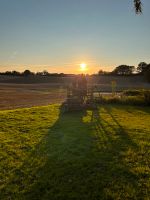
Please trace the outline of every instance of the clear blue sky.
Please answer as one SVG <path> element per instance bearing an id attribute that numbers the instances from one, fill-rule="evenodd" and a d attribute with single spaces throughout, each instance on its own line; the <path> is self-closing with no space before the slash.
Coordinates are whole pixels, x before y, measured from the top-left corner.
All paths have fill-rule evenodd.
<path id="1" fill-rule="evenodd" d="M 133 0 L 0 0 L 0 71 L 13 70 L 17 70 L 21 71 L 27 68 L 34 71 L 40 71 L 46 69 L 50 72 L 61 72 L 76 73 L 78 72 L 79 64 L 83 62 L 87 63 L 90 72 L 95 72 L 99 69 L 109 70 L 120 64 L 125 64 L 136 65 L 141 61 L 150 62 L 150 0 L 143 0 L 144 10 L 143 15 L 138 16 L 134 14 Z"/>

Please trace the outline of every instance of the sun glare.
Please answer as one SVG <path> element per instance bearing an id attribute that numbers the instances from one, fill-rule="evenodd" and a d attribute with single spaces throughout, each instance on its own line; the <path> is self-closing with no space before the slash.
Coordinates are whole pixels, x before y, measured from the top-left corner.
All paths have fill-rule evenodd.
<path id="1" fill-rule="evenodd" d="M 87 71 L 87 65 L 85 63 L 81 63 L 80 66 L 80 71 L 85 72 L 83 71 Z"/>

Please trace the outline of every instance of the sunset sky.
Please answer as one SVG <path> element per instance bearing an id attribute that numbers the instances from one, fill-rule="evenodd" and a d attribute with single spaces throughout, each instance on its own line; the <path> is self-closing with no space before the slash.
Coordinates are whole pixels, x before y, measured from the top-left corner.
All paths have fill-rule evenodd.
<path id="1" fill-rule="evenodd" d="M 140 61 L 144 61 L 150 63 L 150 0 L 143 0 L 144 10 L 143 15 L 135 15 L 133 5 L 133 0 L 0 0 L 0 71 L 13 70 L 23 71 L 25 69 L 29 69 L 32 71 L 41 71 L 45 69 L 51 72 L 79 73 L 79 67 L 81 63 L 87 63 L 88 73 L 94 73 L 101 69 L 108 71 L 121 64 L 137 65 Z"/>

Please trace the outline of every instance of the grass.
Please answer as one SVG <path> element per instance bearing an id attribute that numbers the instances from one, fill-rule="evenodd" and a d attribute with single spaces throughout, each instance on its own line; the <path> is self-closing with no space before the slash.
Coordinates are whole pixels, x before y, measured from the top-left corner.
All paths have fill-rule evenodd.
<path id="1" fill-rule="evenodd" d="M 0 139 L 1 143 L 0 148 L 0 199 L 30 200 L 77 200 L 126 199 L 143 199 L 148 200 L 150 193 L 150 126 L 150 107 L 140 107 L 109 105 L 103 105 L 93 111 L 89 110 L 84 112 L 80 112 L 61 114 L 59 105 L 51 105 L 49 106 L 39 107 L 9 111 L 0 111 Z"/>

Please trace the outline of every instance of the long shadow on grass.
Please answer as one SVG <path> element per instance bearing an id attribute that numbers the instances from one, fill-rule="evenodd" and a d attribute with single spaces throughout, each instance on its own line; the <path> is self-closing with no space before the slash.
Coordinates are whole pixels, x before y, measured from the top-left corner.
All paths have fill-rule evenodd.
<path id="1" fill-rule="evenodd" d="M 144 106 L 135 106 L 137 105 L 133 106 L 128 105 L 128 106 L 123 107 L 125 106 L 119 106 L 120 111 L 121 110 L 125 110 L 127 112 L 132 114 L 133 112 L 134 115 L 138 115 L 142 113 L 143 114 L 150 114 L 150 107 L 148 106 L 142 105 Z"/>
<path id="2" fill-rule="evenodd" d="M 57 121 L 50 129 L 47 137 L 37 148 L 34 154 L 29 158 L 37 162 L 25 166 L 30 168 L 32 164 L 32 169 L 28 170 L 26 178 L 21 182 L 26 186 L 21 189 L 21 199 L 30 199 L 69 200 L 73 199 L 78 200 L 83 199 L 87 200 L 110 199 L 125 199 L 129 198 L 134 199 L 138 192 L 137 183 L 138 179 L 130 170 L 130 166 L 125 159 L 126 152 L 129 148 L 135 151 L 137 147 L 117 120 L 113 115 L 111 109 L 106 107 L 103 111 L 104 113 L 99 112 L 99 107 L 93 111 L 61 114 L 61 111 Z"/>

